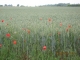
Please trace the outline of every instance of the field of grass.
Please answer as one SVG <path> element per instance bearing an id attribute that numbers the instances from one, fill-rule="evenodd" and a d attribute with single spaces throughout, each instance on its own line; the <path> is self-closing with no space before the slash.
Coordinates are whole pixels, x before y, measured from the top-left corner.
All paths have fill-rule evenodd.
<path id="1" fill-rule="evenodd" d="M 36 8 L 32 7 L 0 7 L 0 60 L 80 60 L 80 7 L 34 7 Z"/>

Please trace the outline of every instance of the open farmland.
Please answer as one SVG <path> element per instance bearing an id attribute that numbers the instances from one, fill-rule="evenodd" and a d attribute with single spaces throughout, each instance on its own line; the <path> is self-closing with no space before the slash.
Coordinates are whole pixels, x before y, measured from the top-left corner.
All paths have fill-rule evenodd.
<path id="1" fill-rule="evenodd" d="M 80 7 L 0 7 L 0 60 L 80 60 Z"/>

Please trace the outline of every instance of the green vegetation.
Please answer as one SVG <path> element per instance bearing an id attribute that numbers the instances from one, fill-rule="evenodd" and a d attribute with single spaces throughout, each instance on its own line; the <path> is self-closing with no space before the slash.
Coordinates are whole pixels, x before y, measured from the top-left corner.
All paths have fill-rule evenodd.
<path id="1" fill-rule="evenodd" d="M 80 4 L 76 4 L 64 3 L 59 3 L 57 4 L 50 4 L 39 6 L 40 7 L 45 7 L 43 6 L 48 7 L 80 7 Z"/>
<path id="2" fill-rule="evenodd" d="M 64 3 L 60 3 L 56 4 L 49 4 L 36 6 L 34 7 L 80 7 L 80 3 L 76 4 Z M 12 4 L 7 5 L 7 4 L 3 5 L 0 5 L 0 7 L 14 7 Z M 15 7 L 30 7 L 31 6 L 26 6 L 17 4 Z"/>
<path id="3" fill-rule="evenodd" d="M 36 8 L 30 7 L 0 7 L 0 60 L 80 60 L 80 8 L 78 7 L 34 7 Z"/>

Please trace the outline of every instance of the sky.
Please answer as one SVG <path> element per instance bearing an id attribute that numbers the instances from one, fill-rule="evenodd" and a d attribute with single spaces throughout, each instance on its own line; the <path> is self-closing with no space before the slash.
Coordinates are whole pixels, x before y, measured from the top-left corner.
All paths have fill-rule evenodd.
<path id="1" fill-rule="evenodd" d="M 80 0 L 0 0 L 0 5 L 9 4 L 7 5 L 12 4 L 14 6 L 16 6 L 18 4 L 26 6 L 36 6 L 48 4 L 52 4 L 63 3 L 68 3 L 73 4 L 80 3 Z"/>

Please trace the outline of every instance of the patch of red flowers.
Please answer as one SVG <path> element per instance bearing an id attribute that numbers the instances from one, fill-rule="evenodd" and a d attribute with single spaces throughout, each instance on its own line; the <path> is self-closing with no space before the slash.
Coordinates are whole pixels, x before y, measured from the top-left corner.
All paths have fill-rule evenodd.
<path id="1" fill-rule="evenodd" d="M 27 28 L 27 33 L 30 34 L 30 30 L 28 29 Z"/>
<path id="2" fill-rule="evenodd" d="M 66 31 L 67 33 L 72 26 L 69 24 L 68 25 L 66 29 Z"/>
<path id="3" fill-rule="evenodd" d="M 3 22 L 4 22 L 4 20 L 0 21 Z"/>
<path id="4" fill-rule="evenodd" d="M 9 38 L 11 36 L 10 33 L 7 33 L 6 36 L 7 37 Z"/>
<path id="5" fill-rule="evenodd" d="M 0 44 L 0 49 L 2 46 L 2 44 Z"/>
<path id="6" fill-rule="evenodd" d="M 68 28 L 71 28 L 71 25 L 69 23 Z"/>
<path id="7" fill-rule="evenodd" d="M 66 32 L 70 31 L 69 30 L 69 28 L 66 28 Z"/>
<path id="8" fill-rule="evenodd" d="M 15 40 L 13 40 L 13 44 L 16 45 L 17 43 L 17 41 Z"/>
<path id="9" fill-rule="evenodd" d="M 53 20 L 50 18 L 49 17 L 48 22 L 51 22 Z"/>
<path id="10" fill-rule="evenodd" d="M 47 47 L 45 46 L 43 46 L 43 50 L 46 50 Z"/>

